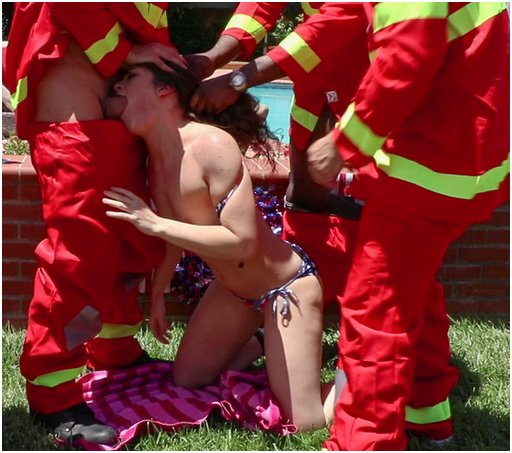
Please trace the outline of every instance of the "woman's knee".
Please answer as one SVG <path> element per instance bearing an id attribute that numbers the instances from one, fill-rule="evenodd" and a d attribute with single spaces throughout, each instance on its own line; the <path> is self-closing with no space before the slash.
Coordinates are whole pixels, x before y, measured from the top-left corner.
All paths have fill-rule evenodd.
<path id="1" fill-rule="evenodd" d="M 176 386 L 183 387 L 189 389 L 195 389 L 211 384 L 214 380 L 214 378 L 210 379 L 209 375 L 200 370 L 195 369 L 195 367 L 180 364 L 179 362 L 175 362 L 173 366 L 172 373 L 173 381 Z"/>
<path id="2" fill-rule="evenodd" d="M 313 430 L 320 429 L 326 426 L 326 422 L 324 412 L 320 406 L 317 411 L 312 411 L 311 408 L 308 410 L 300 411 L 292 416 L 291 422 L 297 427 L 299 431 L 309 431 Z"/>

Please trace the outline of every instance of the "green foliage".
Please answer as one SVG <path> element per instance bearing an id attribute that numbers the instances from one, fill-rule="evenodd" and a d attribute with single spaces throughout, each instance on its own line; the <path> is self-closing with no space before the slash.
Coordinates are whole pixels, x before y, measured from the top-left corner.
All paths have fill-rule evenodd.
<path id="1" fill-rule="evenodd" d="M 8 34 L 9 34 L 10 26 L 14 9 L 14 2 L 2 2 L 2 39 L 3 41 L 7 40 Z"/>
<path id="2" fill-rule="evenodd" d="M 454 441 L 441 449 L 451 451 L 510 450 L 510 359 L 509 326 L 505 322 L 466 317 L 453 320 L 450 332 L 453 360 L 460 370 L 460 382 L 450 397 L 456 432 Z M 214 412 L 202 426 L 169 433 L 157 429 L 153 434 L 143 436 L 127 448 L 132 451 L 301 451 L 319 451 L 329 431 L 325 429 L 284 437 L 259 431 L 249 431 L 226 421 Z M 52 443 L 50 438 L 42 428 L 33 425 L 28 416 L 24 388 L 24 382 L 20 374 L 18 363 L 25 331 L 7 328 L 3 329 L 2 341 L 3 429 L 2 450 L 58 450 Z M 169 359 L 173 358 L 184 331 L 184 323 L 175 323 L 169 347 L 158 343 L 147 329 L 141 331 L 139 339 L 144 348 L 153 356 Z M 329 328 L 324 331 L 324 366 L 322 372 L 322 381 L 331 379 L 336 360 L 337 331 Z M 412 438 L 408 450 L 440 450 L 421 440 Z"/>
<path id="3" fill-rule="evenodd" d="M 268 46 L 272 46 L 276 45 L 285 38 L 288 34 L 292 32 L 296 26 L 302 22 L 303 18 L 303 14 L 301 13 L 294 15 L 289 11 L 285 11 L 280 19 L 269 33 L 268 35 L 267 44 Z"/>
<path id="4" fill-rule="evenodd" d="M 25 155 L 30 153 L 29 144 L 26 140 L 21 139 L 15 135 L 11 135 L 11 136 L 7 138 L 2 140 L 3 150 L 3 154 L 8 155 Z"/>
<path id="5" fill-rule="evenodd" d="M 215 43 L 225 25 L 220 21 L 206 22 L 205 17 L 201 9 L 193 7 L 188 3 L 171 3 L 171 5 L 168 10 L 168 16 L 169 28 L 171 39 L 181 53 L 185 55 L 187 54 L 203 52 L 211 48 Z"/>
<path id="6" fill-rule="evenodd" d="M 175 2 L 170 4 L 168 11 L 171 38 L 181 53 L 188 54 L 206 51 L 214 45 L 231 16 L 232 10 L 228 8 L 217 8 L 209 10 L 207 6 L 198 7 L 192 2 Z M 284 11 L 282 16 L 268 35 L 266 43 L 261 42 L 253 56 L 258 56 L 263 53 L 265 45 L 270 46 L 276 45 L 294 29 L 296 25 L 303 21 L 299 2 L 290 2 Z M 2 2 L 2 39 L 7 40 L 14 9 L 14 2 Z"/>
<path id="7" fill-rule="evenodd" d="M 290 3 L 285 9 L 280 18 L 269 32 L 265 40 L 259 43 L 255 51 L 254 56 L 255 57 L 263 55 L 268 47 L 275 46 L 279 44 L 287 35 L 293 31 L 295 27 L 303 22 L 303 15 L 299 3 Z"/>
<path id="8" fill-rule="evenodd" d="M 181 53 L 185 54 L 203 52 L 211 48 L 217 40 L 231 16 L 232 10 L 219 8 L 209 11 L 204 8 L 199 8 L 189 1 L 182 3 L 171 3 L 168 12 L 168 19 L 171 39 Z M 253 57 L 263 55 L 265 46 L 275 46 L 283 39 L 301 22 L 303 17 L 299 4 L 291 2 L 284 10 L 282 16 L 273 28 L 268 34 L 266 41 L 262 41 L 257 47 Z"/>

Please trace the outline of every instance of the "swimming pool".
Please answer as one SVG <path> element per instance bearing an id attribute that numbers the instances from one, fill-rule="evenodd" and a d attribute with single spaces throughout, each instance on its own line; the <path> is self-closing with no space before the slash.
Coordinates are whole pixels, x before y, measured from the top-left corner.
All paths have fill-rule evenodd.
<path id="1" fill-rule="evenodd" d="M 290 111 L 293 94 L 292 84 L 282 83 L 270 83 L 250 88 L 248 92 L 259 99 L 260 103 L 267 105 L 269 109 L 267 120 L 269 127 L 282 142 L 288 144 L 289 142 L 289 121 Z"/>

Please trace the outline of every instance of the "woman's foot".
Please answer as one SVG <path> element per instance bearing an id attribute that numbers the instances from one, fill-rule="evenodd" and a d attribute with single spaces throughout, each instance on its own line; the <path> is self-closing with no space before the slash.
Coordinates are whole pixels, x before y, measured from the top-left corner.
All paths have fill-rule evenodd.
<path id="1" fill-rule="evenodd" d="M 321 385 L 321 395 L 323 407 L 324 414 L 326 423 L 326 426 L 330 426 L 333 420 L 334 416 L 334 410 L 336 401 L 335 400 L 335 387 L 334 382 L 329 382 L 331 383 L 326 383 Z"/>

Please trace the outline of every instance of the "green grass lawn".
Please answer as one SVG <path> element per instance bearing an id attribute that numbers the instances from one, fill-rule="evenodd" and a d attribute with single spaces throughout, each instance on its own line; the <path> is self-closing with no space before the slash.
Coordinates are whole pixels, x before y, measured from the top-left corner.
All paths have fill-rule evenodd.
<path id="1" fill-rule="evenodd" d="M 510 357 L 509 324 L 501 321 L 463 317 L 454 320 L 450 333 L 453 352 L 453 362 L 460 368 L 461 374 L 459 385 L 453 392 L 451 400 L 456 433 L 456 439 L 443 449 L 460 451 L 471 450 L 510 450 Z M 248 431 L 234 424 L 224 421 L 220 415 L 213 414 L 206 423 L 197 428 L 186 429 L 173 433 L 159 432 L 142 437 L 128 448 L 135 451 L 199 451 L 298 450 L 321 450 L 322 441 L 329 435 L 327 429 L 283 437 L 259 431 Z M 2 450 L 57 450 L 47 432 L 32 423 L 28 417 L 23 380 L 19 372 L 18 361 L 25 331 L 3 328 L 2 387 Z M 172 359 L 183 330 L 183 325 L 176 325 L 171 346 L 165 346 L 155 341 L 146 329 L 141 332 L 139 338 L 145 349 L 153 356 Z M 328 328 L 324 335 L 325 353 L 323 381 L 332 379 L 335 362 L 337 332 Z M 411 439 L 409 450 L 433 450 L 428 444 L 418 439 Z"/>

